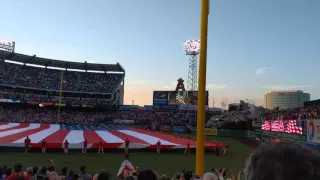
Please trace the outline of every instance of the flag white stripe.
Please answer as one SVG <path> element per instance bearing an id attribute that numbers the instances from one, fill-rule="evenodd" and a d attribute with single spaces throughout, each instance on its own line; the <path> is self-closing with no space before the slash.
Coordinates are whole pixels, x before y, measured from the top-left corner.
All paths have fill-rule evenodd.
<path id="1" fill-rule="evenodd" d="M 84 142 L 84 137 L 83 130 L 71 130 L 65 138 L 63 142 L 67 141 L 66 140 L 71 144 L 79 144 Z"/>
<path id="2" fill-rule="evenodd" d="M 106 131 L 95 131 L 105 142 L 110 143 L 125 143 L 123 142 L 125 141 L 120 138 Z"/>
<path id="3" fill-rule="evenodd" d="M 178 97 L 176 99 L 184 101 L 182 100 L 185 100 L 181 97 Z"/>
<path id="4" fill-rule="evenodd" d="M 6 125 L 2 125 L 1 124 L 0 129 L 7 129 L 18 126 L 21 124 L 19 123 L 10 123 Z"/>
<path id="5" fill-rule="evenodd" d="M 33 129 L 36 129 L 40 127 L 40 124 L 31 124 L 27 127 L 18 129 L 9 130 L 9 131 L 0 132 L 0 137 L 3 137 L 11 135 L 22 132 Z"/>
<path id="6" fill-rule="evenodd" d="M 29 135 L 29 137 L 31 141 L 31 143 L 38 143 L 52 134 L 60 130 L 60 125 L 54 124 L 50 124 L 50 128 L 48 129 L 43 130 L 39 132 Z M 13 142 L 14 143 L 24 143 L 24 140 L 27 138 L 25 137 L 22 138 Z"/>
<path id="7" fill-rule="evenodd" d="M 155 145 L 160 139 L 161 144 L 164 145 L 175 145 L 173 146 L 177 145 L 177 144 L 166 141 L 156 137 L 144 134 L 129 130 L 117 130 L 120 132 L 128 135 L 133 136 L 142 140 L 152 145 Z"/>

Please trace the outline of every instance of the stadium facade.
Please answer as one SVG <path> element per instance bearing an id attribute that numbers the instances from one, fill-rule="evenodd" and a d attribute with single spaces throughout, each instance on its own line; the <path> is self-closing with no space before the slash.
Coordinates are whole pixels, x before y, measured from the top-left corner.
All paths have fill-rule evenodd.
<path id="1" fill-rule="evenodd" d="M 308 93 L 303 93 L 305 92 L 298 90 L 294 90 L 296 91 L 272 91 L 264 95 L 264 108 L 271 109 L 273 109 L 278 107 L 281 109 L 290 109 L 299 107 L 303 107 L 305 102 L 310 101 L 310 94 Z"/>

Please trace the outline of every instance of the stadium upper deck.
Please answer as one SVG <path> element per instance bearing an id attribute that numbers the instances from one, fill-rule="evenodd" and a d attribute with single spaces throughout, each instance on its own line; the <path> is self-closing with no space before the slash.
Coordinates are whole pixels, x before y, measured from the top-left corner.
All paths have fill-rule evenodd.
<path id="1" fill-rule="evenodd" d="M 5 86 L 13 86 L 58 91 L 60 90 L 61 80 L 61 69 L 65 72 L 63 76 L 63 91 L 68 92 L 79 92 L 92 93 L 111 94 L 115 92 L 124 79 L 125 71 L 119 63 L 115 64 L 96 64 L 84 62 L 84 63 L 55 60 L 26 55 L 8 52 L 0 50 L 0 85 Z M 9 63 L 5 62 L 8 60 L 16 62 L 21 64 Z M 99 71 L 104 73 L 94 73 L 89 71 Z M 72 71 L 69 70 L 79 70 L 84 72 Z M 35 67 L 31 65 L 41 66 L 39 67 Z"/>
<path id="2" fill-rule="evenodd" d="M 38 57 L 35 55 L 31 56 L 22 54 L 9 52 L 1 50 L 0 51 L 0 59 L 13 61 L 18 62 L 25 64 L 33 64 L 46 67 L 52 67 L 66 69 L 73 69 L 93 71 L 102 71 L 106 72 L 108 71 L 125 73 L 125 71 L 121 65 L 119 63 L 115 64 L 99 64 L 91 63 L 83 62 L 85 63 L 64 61 Z"/>

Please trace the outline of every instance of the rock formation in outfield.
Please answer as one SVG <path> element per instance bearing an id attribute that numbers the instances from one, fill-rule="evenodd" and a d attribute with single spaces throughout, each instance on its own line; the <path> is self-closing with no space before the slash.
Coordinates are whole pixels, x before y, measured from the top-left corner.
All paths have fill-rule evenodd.
<path id="1" fill-rule="evenodd" d="M 207 123 L 206 126 L 209 127 L 219 127 L 225 122 L 237 122 L 242 121 L 257 120 L 261 120 L 268 111 L 268 110 L 260 106 L 258 107 L 253 104 L 247 103 L 242 100 L 241 99 L 240 103 L 234 104 L 229 105 L 229 110 L 224 112 L 220 115 L 213 116 Z"/>

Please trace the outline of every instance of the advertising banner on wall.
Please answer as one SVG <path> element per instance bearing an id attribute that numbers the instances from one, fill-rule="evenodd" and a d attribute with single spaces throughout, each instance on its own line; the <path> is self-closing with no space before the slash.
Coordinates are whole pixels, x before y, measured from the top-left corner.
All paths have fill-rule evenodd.
<path id="1" fill-rule="evenodd" d="M 134 105 L 120 105 L 119 108 L 119 110 L 128 110 L 134 108 Z"/>
<path id="2" fill-rule="evenodd" d="M 277 136 L 277 137 L 290 139 L 302 141 L 306 141 L 306 136 L 304 135 L 295 134 L 291 134 L 279 132 L 266 131 L 262 131 L 261 133 L 268 136 Z"/>
<path id="3" fill-rule="evenodd" d="M 144 109 L 147 110 L 153 110 L 153 106 L 151 105 L 144 105 Z"/>
<path id="4" fill-rule="evenodd" d="M 151 125 L 151 129 L 155 131 L 157 128 L 157 124 L 153 123 Z M 160 130 L 163 130 L 161 128 L 160 126 Z"/>
<path id="5" fill-rule="evenodd" d="M 314 120 L 308 120 L 307 123 L 307 141 L 310 142 L 316 143 L 320 143 L 320 120 L 318 119 Z"/>
<path id="6" fill-rule="evenodd" d="M 176 110 L 180 107 L 177 105 L 161 105 L 160 108 L 162 110 Z"/>
<path id="7" fill-rule="evenodd" d="M 215 128 L 205 128 L 205 135 L 210 135 L 217 136 L 217 129 Z"/>
<path id="8" fill-rule="evenodd" d="M 183 126 L 172 126 L 172 131 L 177 133 L 181 133 L 185 131 L 185 127 Z"/>
<path id="9" fill-rule="evenodd" d="M 171 131 L 171 126 L 169 125 L 163 125 L 163 131 Z"/>
<path id="10" fill-rule="evenodd" d="M 9 103 L 21 103 L 21 101 L 20 100 L 6 99 L 0 99 L 0 102 Z"/>

